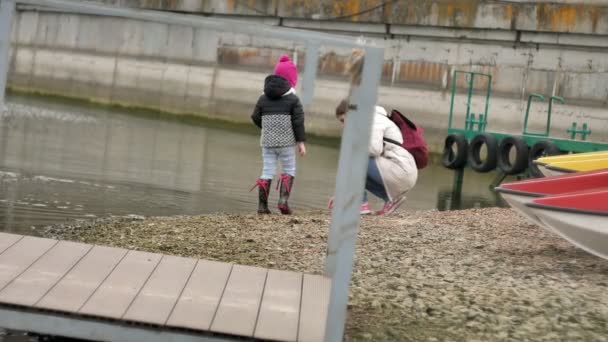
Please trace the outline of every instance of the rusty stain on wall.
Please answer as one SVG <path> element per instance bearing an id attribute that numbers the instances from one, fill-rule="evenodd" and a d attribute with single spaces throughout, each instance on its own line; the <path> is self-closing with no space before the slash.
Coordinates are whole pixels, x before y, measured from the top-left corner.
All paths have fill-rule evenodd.
<path id="1" fill-rule="evenodd" d="M 544 4 L 540 4 L 537 13 L 537 21 L 539 29 L 561 31 L 572 31 L 576 25 L 577 19 L 577 13 L 584 7 L 577 5 L 564 5 Z"/>
<path id="2" fill-rule="evenodd" d="M 503 15 L 505 20 L 511 21 L 513 17 L 513 8 L 512 4 L 507 4 L 504 8 Z"/>
<path id="3" fill-rule="evenodd" d="M 399 25 L 428 25 L 432 26 L 504 29 L 608 34 L 608 5 L 608 1 L 604 4 L 561 4 L 555 1 L 535 2 L 520 2 L 473 0 L 397 0 L 393 1 L 379 0 L 207 0 L 198 0 L 201 6 L 193 6 L 191 2 L 185 7 L 186 0 L 139 0 L 139 6 L 143 8 L 166 9 L 199 8 L 213 12 L 217 10 L 224 14 L 279 16 L 285 18 L 321 18 L 328 19 L 337 18 L 344 21 L 359 22 L 387 23 Z M 492 8 L 485 12 L 483 8 Z"/>
<path id="4" fill-rule="evenodd" d="M 448 1 L 447 3 L 439 4 L 439 25 L 446 26 L 469 27 L 474 25 L 478 5 L 477 1 L 471 0 L 463 0 L 461 1 Z"/>
<path id="5" fill-rule="evenodd" d="M 281 53 L 293 53 L 293 51 L 286 51 L 277 49 L 231 46 L 223 46 L 218 49 L 218 63 L 222 65 L 234 65 L 255 66 L 264 69 L 272 69 Z M 419 60 L 415 61 L 400 61 L 398 67 L 398 71 L 396 75 L 395 82 L 400 83 L 411 83 L 424 84 L 436 87 L 441 87 L 444 75 L 448 72 L 450 66 L 444 63 L 429 62 Z M 345 76 L 345 70 L 348 59 L 348 55 L 339 55 L 332 51 L 321 56 L 319 60 L 318 69 L 319 75 L 326 76 Z M 392 59 L 384 62 L 382 72 L 382 77 L 383 81 L 390 81 L 392 77 L 394 67 Z M 302 72 L 305 61 L 305 54 L 299 52 L 298 57 L 298 64 L 299 72 Z M 488 72 L 494 72 L 492 66 L 486 66 L 479 69 Z"/>
<path id="6" fill-rule="evenodd" d="M 592 24 L 592 32 L 597 32 L 597 30 L 598 22 L 601 16 L 601 11 L 599 8 L 593 7 L 589 7 L 588 10 L 589 14 Z"/>
<path id="7" fill-rule="evenodd" d="M 486 74 L 492 76 L 492 82 L 491 86 L 494 87 L 497 81 L 497 76 L 499 75 L 499 71 L 496 66 L 482 65 L 461 65 L 456 67 L 456 70 L 463 71 L 471 71 Z M 455 80 L 454 78 L 454 74 L 450 73 L 448 68 L 447 71 L 447 88 L 451 89 L 453 85 L 453 82 L 456 82 L 456 88 L 460 90 L 467 90 L 469 86 L 471 79 L 469 75 L 458 73 Z M 481 76 L 476 76 L 473 81 L 473 90 L 475 95 L 485 95 L 488 86 L 489 78 Z"/>
<path id="8" fill-rule="evenodd" d="M 527 74 L 526 82 L 526 91 L 546 94 L 550 93 L 554 83 L 555 72 L 550 70 L 515 68 L 506 68 L 492 64 L 474 64 L 458 65 L 420 60 L 400 61 L 398 65 L 394 65 L 394 60 L 385 60 L 382 69 L 382 81 L 390 84 L 395 71 L 395 84 L 408 85 L 419 85 L 430 89 L 445 90 L 444 77 L 449 90 L 453 81 L 452 68 L 463 71 L 472 71 L 492 75 L 492 87 L 497 91 L 503 93 L 518 94 L 521 90 L 521 83 L 508 81 L 513 77 L 514 72 Z M 259 71 L 271 72 L 280 55 L 286 53 L 292 55 L 293 51 L 277 49 L 225 45 L 218 48 L 218 63 L 226 67 L 243 66 L 252 68 Z M 321 56 L 317 67 L 319 77 L 330 77 L 348 79 L 345 70 L 349 55 L 340 55 L 331 50 Z M 477 94 L 482 94 L 487 88 L 487 78 L 478 77 L 473 84 L 473 88 Z M 563 92 L 572 87 L 566 72 L 558 90 L 558 95 L 567 95 Z M 469 78 L 459 75 L 455 82 L 458 89 L 468 89 Z M 304 67 L 306 57 L 304 52 L 298 52 L 298 68 L 300 73 L 304 72 Z M 501 82 L 501 76 L 505 75 L 507 82 Z M 577 98 L 581 95 L 567 94 L 571 97 Z"/>
<path id="9" fill-rule="evenodd" d="M 442 82 L 443 75 L 448 67 L 446 64 L 421 61 L 405 61 L 401 62 L 399 72 L 396 81 L 401 82 L 422 83 L 440 86 Z"/>
<path id="10" fill-rule="evenodd" d="M 328 14 L 332 17 L 339 17 L 348 15 L 352 15 L 360 11 L 359 1 L 344 1 L 342 2 L 334 2 L 330 13 L 325 13 L 326 17 Z M 349 18 L 350 20 L 354 21 L 358 21 L 358 16 L 355 15 Z"/>

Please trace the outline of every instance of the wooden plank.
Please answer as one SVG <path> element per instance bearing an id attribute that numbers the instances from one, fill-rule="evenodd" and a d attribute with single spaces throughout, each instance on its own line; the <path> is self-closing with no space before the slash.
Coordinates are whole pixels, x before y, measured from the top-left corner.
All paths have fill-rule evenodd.
<path id="1" fill-rule="evenodd" d="M 41 298 L 93 247 L 90 245 L 66 241 L 60 241 L 45 254 L 14 280 L 0 292 L 0 302 L 28 306 L 32 306 Z"/>
<path id="2" fill-rule="evenodd" d="M 302 294 L 298 340 L 304 342 L 315 342 L 324 340 L 330 293 L 331 289 L 331 279 L 322 276 L 305 274 L 303 279 Z"/>
<path id="3" fill-rule="evenodd" d="M 122 249 L 100 246 L 94 246 L 92 250 L 72 268 L 72 270 L 61 279 L 35 306 L 41 308 L 52 309 L 62 311 L 70 311 L 77 312 L 105 279 L 125 255 L 129 251 Z"/>
<path id="4" fill-rule="evenodd" d="M 20 235 L 19 235 L 4 233 L 0 233 L 0 253 L 2 253 L 18 241 L 24 237 Z"/>
<path id="5" fill-rule="evenodd" d="M 232 268 L 232 264 L 203 260 L 199 260 L 171 315 L 166 324 L 170 326 L 200 330 L 209 330 Z"/>
<path id="6" fill-rule="evenodd" d="M 284 341 L 297 341 L 300 306 L 302 283 L 302 274 L 293 272 L 269 270 L 268 273 L 254 337 L 260 339 Z"/>
<path id="7" fill-rule="evenodd" d="M 90 315 L 119 319 L 122 317 L 161 259 L 163 255 L 137 251 L 129 251 L 108 277 L 95 292 L 79 311 L 79 313 Z"/>
<path id="8" fill-rule="evenodd" d="M 57 243 L 58 241 L 27 236 L 22 239 L 13 245 L 0 255 L 0 289 L 2 289 L 25 270 L 41 256 Z"/>
<path id="9" fill-rule="evenodd" d="M 211 326 L 210 331 L 243 336 L 253 336 L 254 330 L 267 272 L 267 269 L 238 265 L 234 265 L 216 314 Z"/>
<path id="10" fill-rule="evenodd" d="M 124 316 L 125 320 L 142 322 L 161 325 L 165 324 L 177 300 L 185 286 L 196 264 L 196 260 L 192 259 L 165 255 L 153 273 Z"/>

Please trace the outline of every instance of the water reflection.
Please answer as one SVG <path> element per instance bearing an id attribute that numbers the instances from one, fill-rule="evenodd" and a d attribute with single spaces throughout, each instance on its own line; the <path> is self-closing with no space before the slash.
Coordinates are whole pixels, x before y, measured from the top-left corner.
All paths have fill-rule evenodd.
<path id="1" fill-rule="evenodd" d="M 261 170 L 258 134 L 254 128 L 219 127 L 215 124 L 193 124 L 127 113 L 122 110 L 64 103 L 47 99 L 12 95 L 9 99 L 9 112 L 0 119 L 0 229 L 31 234 L 31 228 L 78 218 L 134 214 L 147 216 L 156 215 L 188 215 L 218 212 L 252 212 L 255 208 L 256 195 L 248 191 Z M 406 209 L 436 209 L 443 210 L 479 206 L 493 206 L 500 203 L 488 189 L 493 175 L 466 174 L 463 197 L 445 196 L 451 188 L 453 173 L 440 166 L 431 166 L 421 172 L 418 184 L 409 195 Z M 333 191 L 338 157 L 338 148 L 316 145 L 309 142 L 307 157 L 298 160 L 298 171 L 293 199 L 294 207 L 300 209 L 323 209 Z M 275 202 L 278 194 L 273 190 L 270 201 Z"/>

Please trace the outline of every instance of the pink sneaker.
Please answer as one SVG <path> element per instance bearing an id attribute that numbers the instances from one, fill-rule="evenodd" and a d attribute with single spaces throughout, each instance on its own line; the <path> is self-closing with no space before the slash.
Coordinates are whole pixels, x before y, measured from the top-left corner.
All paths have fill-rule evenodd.
<path id="1" fill-rule="evenodd" d="M 362 215 L 366 215 L 371 214 L 371 212 L 370 207 L 368 202 L 366 202 L 362 204 L 360 208 L 360 214 Z"/>
<path id="2" fill-rule="evenodd" d="M 360 208 L 360 214 L 363 215 L 367 215 L 372 213 L 368 202 L 366 202 L 362 204 Z M 333 197 L 331 197 L 328 203 L 328 209 L 333 209 Z"/>
<path id="3" fill-rule="evenodd" d="M 383 215 L 388 216 L 390 215 L 404 203 L 406 199 L 406 195 L 401 195 L 393 200 L 393 201 L 386 202 L 382 209 L 376 212 L 376 215 Z"/>

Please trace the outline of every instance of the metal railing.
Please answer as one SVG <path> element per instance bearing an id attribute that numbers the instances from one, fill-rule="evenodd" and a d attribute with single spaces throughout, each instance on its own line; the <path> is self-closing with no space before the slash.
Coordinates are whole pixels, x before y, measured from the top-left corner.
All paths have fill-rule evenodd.
<path id="1" fill-rule="evenodd" d="M 177 25 L 205 28 L 217 31 L 239 33 L 302 42 L 306 44 L 307 57 L 303 83 L 302 103 L 312 102 L 319 46 L 326 45 L 363 49 L 365 53 L 361 85 L 353 87 L 351 100 L 353 111 L 346 122 L 342 140 L 336 183 L 335 198 L 328 243 L 325 273 L 332 278 L 332 285 L 326 331 L 325 341 L 341 341 L 344 333 L 349 287 L 360 217 L 359 213 L 360 199 L 363 191 L 367 158 L 367 143 L 370 137 L 373 111 L 377 98 L 377 91 L 381 74 L 384 49 L 368 45 L 354 38 L 314 32 L 275 27 L 231 20 L 164 13 L 156 11 L 139 10 L 111 7 L 76 1 L 56 0 L 0 0 L 0 94 L 0 107 L 4 102 L 4 92 L 9 65 L 10 33 L 12 18 L 17 5 L 42 6 L 44 10 L 91 15 L 125 18 Z"/>

